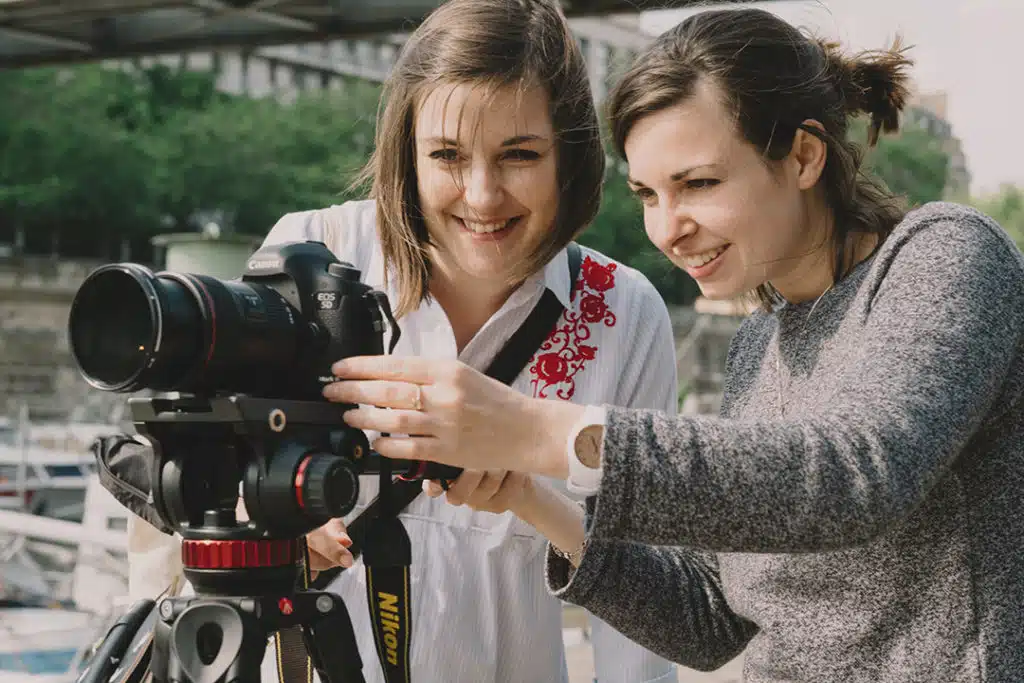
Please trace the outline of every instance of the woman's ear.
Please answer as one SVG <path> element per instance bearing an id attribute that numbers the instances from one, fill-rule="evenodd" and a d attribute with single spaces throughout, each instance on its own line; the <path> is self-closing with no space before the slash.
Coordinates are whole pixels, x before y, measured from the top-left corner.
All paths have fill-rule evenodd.
<path id="1" fill-rule="evenodd" d="M 827 159 L 828 147 L 824 139 L 806 129 L 811 128 L 824 132 L 824 128 L 817 120 L 807 119 L 797 128 L 790 154 L 791 159 L 795 163 L 798 187 L 802 190 L 807 190 L 813 188 L 821 177 Z"/>

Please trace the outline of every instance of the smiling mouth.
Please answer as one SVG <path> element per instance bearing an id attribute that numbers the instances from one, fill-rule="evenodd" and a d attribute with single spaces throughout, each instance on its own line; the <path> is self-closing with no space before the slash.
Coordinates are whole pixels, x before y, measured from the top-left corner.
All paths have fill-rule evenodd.
<path id="1" fill-rule="evenodd" d="M 464 229 L 474 234 L 481 235 L 490 235 L 500 233 L 508 230 L 518 224 L 522 216 L 517 216 L 503 221 L 489 222 L 470 221 L 457 216 L 456 219 Z"/>
<path id="2" fill-rule="evenodd" d="M 709 263 L 718 257 L 728 248 L 729 244 L 695 255 L 683 257 L 681 261 L 684 266 L 688 268 L 699 268 Z"/>

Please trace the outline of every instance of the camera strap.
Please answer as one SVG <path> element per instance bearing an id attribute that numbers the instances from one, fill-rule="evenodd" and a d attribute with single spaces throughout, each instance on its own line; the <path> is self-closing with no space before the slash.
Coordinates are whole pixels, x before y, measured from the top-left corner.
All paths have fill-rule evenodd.
<path id="1" fill-rule="evenodd" d="M 346 527 L 353 544 L 348 548 L 354 558 L 363 556 L 367 579 L 367 597 L 376 647 L 387 683 L 410 683 L 411 612 L 410 569 L 412 557 L 410 537 L 398 516 L 422 491 L 422 480 L 393 478 L 390 459 L 380 458 L 380 492 L 370 505 Z M 548 336 L 565 309 L 551 289 L 546 289 L 528 316 L 493 359 L 484 374 L 510 386 L 526 366 Z M 302 651 L 300 634 L 295 647 L 287 646 L 297 635 L 282 633 L 278 637 L 278 663 L 281 683 L 296 683 L 312 680 L 311 664 Z M 343 570 L 340 566 L 323 571 L 311 582 L 307 558 L 304 585 L 323 591 Z M 582 261 L 582 253 L 578 244 L 572 241 L 567 247 L 571 290 L 575 287 Z M 354 644 L 338 644 L 342 647 L 356 647 Z"/>

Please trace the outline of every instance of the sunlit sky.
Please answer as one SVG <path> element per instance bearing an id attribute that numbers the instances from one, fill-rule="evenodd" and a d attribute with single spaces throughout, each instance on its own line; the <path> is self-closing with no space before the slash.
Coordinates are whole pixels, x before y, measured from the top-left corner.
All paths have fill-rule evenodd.
<path id="1" fill-rule="evenodd" d="M 1003 181 L 1024 185 L 1024 7 L 1024 0 L 784 0 L 752 3 L 776 13 L 791 22 L 841 40 L 855 50 L 887 46 L 897 32 L 903 35 L 917 64 L 911 74 L 922 92 L 945 90 L 948 96 L 948 117 L 955 135 L 961 139 L 972 179 L 972 193 L 994 192 Z M 691 11 L 687 10 L 665 10 L 643 14 L 642 27 L 655 34 L 673 26 Z"/>

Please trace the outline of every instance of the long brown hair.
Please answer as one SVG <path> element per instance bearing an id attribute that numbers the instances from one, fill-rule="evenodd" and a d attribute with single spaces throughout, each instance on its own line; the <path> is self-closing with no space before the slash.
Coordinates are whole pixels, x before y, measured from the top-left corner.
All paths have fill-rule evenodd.
<path id="1" fill-rule="evenodd" d="M 605 163 L 598 121 L 583 55 L 556 0 L 450 0 L 430 14 L 406 42 L 386 82 L 377 119 L 375 150 L 356 184 L 369 182 L 376 205 L 378 230 L 386 265 L 386 277 L 396 277 L 400 294 L 395 309 L 399 317 L 413 310 L 429 295 L 430 263 L 428 257 L 429 235 L 420 209 L 416 178 L 414 126 L 416 108 L 435 86 L 451 83 L 474 83 L 490 87 L 538 85 L 546 88 L 556 137 L 557 173 L 561 194 L 552 237 L 542 242 L 515 275 L 524 278 L 549 261 L 592 220 L 599 208 Z"/>
<path id="2" fill-rule="evenodd" d="M 835 218 L 831 240 L 834 250 L 833 277 L 836 282 L 851 268 L 857 237 L 873 233 L 881 244 L 906 212 L 901 201 L 862 171 L 863 148 L 847 138 L 850 117 L 863 113 L 870 116 L 867 145 L 874 146 L 880 133 L 897 131 L 900 113 L 908 97 L 906 69 L 912 64 L 897 41 L 890 49 L 845 55 L 838 44 L 810 37 L 772 13 L 756 8 L 708 10 L 691 16 L 662 35 L 639 57 L 609 95 L 609 117 L 615 149 L 625 160 L 625 141 L 632 127 L 645 116 L 673 106 L 693 96 L 699 80 L 706 79 L 723 93 L 727 109 L 735 116 L 740 134 L 770 161 L 784 159 L 790 151 L 798 128 L 820 137 L 829 146 L 821 183 Z M 756 298 L 768 311 L 780 297 L 767 282 L 756 289 Z M 809 119 L 818 121 L 823 128 L 803 124 Z"/>

